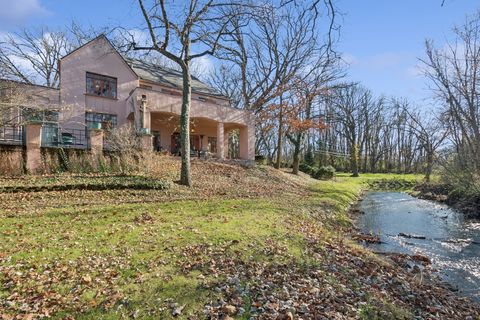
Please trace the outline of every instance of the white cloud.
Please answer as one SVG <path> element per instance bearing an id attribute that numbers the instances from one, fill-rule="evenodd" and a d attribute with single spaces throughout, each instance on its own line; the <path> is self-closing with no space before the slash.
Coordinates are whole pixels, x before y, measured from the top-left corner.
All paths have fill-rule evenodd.
<path id="1" fill-rule="evenodd" d="M 367 60 L 367 64 L 372 67 L 379 68 L 383 68 L 395 66 L 399 65 L 403 60 L 403 55 L 397 53 L 387 52 L 385 53 L 377 54 L 371 57 Z"/>
<path id="2" fill-rule="evenodd" d="M 406 53 L 385 52 L 376 54 L 367 56 L 360 58 L 354 55 L 349 53 L 342 55 L 342 58 L 345 63 L 351 67 L 363 68 L 374 69 L 382 69 L 396 67 L 406 63 L 410 58 Z"/>
<path id="3" fill-rule="evenodd" d="M 192 73 L 200 79 L 203 80 L 207 79 L 209 75 L 213 72 L 215 68 L 214 64 L 212 60 L 207 54 L 203 56 L 193 60 L 192 65 Z"/>
<path id="4" fill-rule="evenodd" d="M 360 61 L 359 60 L 356 56 L 355 56 L 351 54 L 347 53 L 342 55 L 342 60 L 347 64 L 350 66 L 358 65 Z"/>
<path id="5" fill-rule="evenodd" d="M 132 36 L 137 45 L 142 46 L 146 46 L 150 44 L 151 42 L 151 38 L 148 32 L 144 30 L 134 29 L 129 29 L 131 30 L 127 30 L 127 36 L 129 37 L 129 41 Z"/>
<path id="6" fill-rule="evenodd" d="M 9 27 L 13 25 L 17 25 L 22 23 L 28 19 L 32 17 L 43 15 L 49 12 L 40 4 L 39 0 L 0 0 L 0 27 Z"/>
<path id="7" fill-rule="evenodd" d="M 415 66 L 411 66 L 406 69 L 406 74 L 411 77 L 419 77 L 424 75 L 424 72 L 422 67 L 418 65 L 413 65 Z"/>

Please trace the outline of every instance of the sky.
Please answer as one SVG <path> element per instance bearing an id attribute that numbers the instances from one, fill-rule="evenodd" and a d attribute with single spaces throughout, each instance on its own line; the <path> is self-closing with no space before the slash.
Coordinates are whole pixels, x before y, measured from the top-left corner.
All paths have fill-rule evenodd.
<path id="1" fill-rule="evenodd" d="M 447 40 L 452 38 L 452 27 L 463 23 L 467 14 L 472 14 L 480 8 L 480 0 L 446 0 L 442 7 L 442 0 L 336 0 L 335 4 L 340 13 L 339 20 L 341 27 L 338 49 L 349 64 L 347 79 L 361 83 L 378 95 L 405 97 L 420 105 L 432 104 L 427 80 L 421 75 L 419 58 L 424 58 L 424 42 L 426 38 L 434 40 L 438 47 L 444 46 Z M 0 34 L 26 28 L 45 26 L 52 28 L 60 28 L 75 20 L 81 24 L 95 27 L 112 26 L 123 26 L 128 29 L 139 25 L 142 20 L 135 0 L 11 0 L 0 0 Z M 206 58 L 205 64 L 213 63 Z"/>

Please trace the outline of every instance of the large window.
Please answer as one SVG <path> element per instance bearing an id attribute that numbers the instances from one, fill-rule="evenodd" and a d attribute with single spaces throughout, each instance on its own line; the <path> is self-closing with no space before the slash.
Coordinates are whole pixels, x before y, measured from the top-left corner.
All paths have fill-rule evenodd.
<path id="1" fill-rule="evenodd" d="M 116 127 L 117 125 L 117 116 L 112 114 L 104 114 L 100 113 L 86 112 L 85 117 L 85 121 L 87 128 L 92 129 L 92 128 L 99 129 L 109 130 Z"/>
<path id="2" fill-rule="evenodd" d="M 46 110 L 30 108 L 24 108 L 21 113 L 24 122 L 29 122 L 34 121 L 44 123 L 51 123 L 58 124 L 59 116 L 59 112 L 54 110 Z"/>
<path id="3" fill-rule="evenodd" d="M 117 98 L 117 79 L 115 78 L 105 76 L 87 72 L 86 75 L 86 93 L 88 94 L 105 97 L 113 98 Z"/>

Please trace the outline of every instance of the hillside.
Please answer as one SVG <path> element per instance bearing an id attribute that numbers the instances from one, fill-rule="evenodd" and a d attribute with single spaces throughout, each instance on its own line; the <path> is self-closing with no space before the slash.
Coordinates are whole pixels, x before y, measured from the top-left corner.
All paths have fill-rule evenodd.
<path id="1" fill-rule="evenodd" d="M 18 190 L 1 193 L 0 214 L 3 222 L 0 228 L 0 315 L 6 319 L 28 319 L 44 317 L 75 319 L 114 319 L 127 318 L 150 319 L 252 319 L 411 319 L 416 316 L 426 319 L 464 319 L 478 314 L 480 309 L 467 300 L 456 296 L 430 277 L 426 271 L 420 276 L 408 266 L 412 259 L 406 256 L 377 257 L 350 240 L 352 229 L 348 208 L 359 196 L 367 181 L 390 176 L 370 175 L 357 179 L 341 176 L 334 181 L 318 181 L 304 175 L 298 176 L 261 166 L 249 169 L 232 164 L 198 161 L 192 162 L 195 185 L 191 190 L 176 184 L 179 162 L 171 158 L 160 158 L 148 170 L 148 177 L 131 176 L 127 187 L 114 190 L 92 190 L 94 185 L 113 185 L 119 182 L 110 176 L 55 176 L 0 179 L 1 187 L 16 186 Z M 51 186 L 71 186 L 66 191 Z M 28 186 L 43 186 L 28 191 Z"/>

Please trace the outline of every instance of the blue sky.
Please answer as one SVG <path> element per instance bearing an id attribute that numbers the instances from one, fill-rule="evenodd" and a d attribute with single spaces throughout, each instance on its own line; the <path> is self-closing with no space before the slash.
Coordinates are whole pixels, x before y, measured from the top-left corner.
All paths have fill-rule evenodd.
<path id="1" fill-rule="evenodd" d="M 419 59 L 424 53 L 424 39 L 434 39 L 438 46 L 443 46 L 446 40 L 452 37 L 452 26 L 464 22 L 466 15 L 480 9 L 480 2 L 476 0 L 446 0 L 443 8 L 441 4 L 442 0 L 336 0 L 336 4 L 341 13 L 341 41 L 338 47 L 350 64 L 348 75 L 349 80 L 361 82 L 376 94 L 381 94 L 408 97 L 420 104 L 430 104 L 428 86 L 425 79 L 418 72 Z M 135 0 L 117 0 L 113 1 L 87 0 L 0 0 L 0 33 L 12 31 L 20 27 L 32 27 L 44 25 L 55 28 L 59 28 L 67 24 L 73 19 L 83 24 L 95 26 L 116 26 L 121 25 L 128 29 L 137 26 L 141 20 Z"/>
<path id="2" fill-rule="evenodd" d="M 420 105 L 426 105 L 430 103 L 428 87 L 426 80 L 419 72 L 420 63 L 417 59 L 424 57 L 424 42 L 426 38 L 433 39 L 438 46 L 443 46 L 447 40 L 452 38 L 452 26 L 463 23 L 467 14 L 471 14 L 480 8 L 480 0 L 446 0 L 443 8 L 440 0 L 364 0 L 360 1 L 350 0 L 338 0 L 337 5 L 343 13 L 340 50 L 345 54 L 345 59 L 350 61 L 349 78 L 360 82 L 373 90 L 375 94 L 395 95 L 410 98 Z"/>

